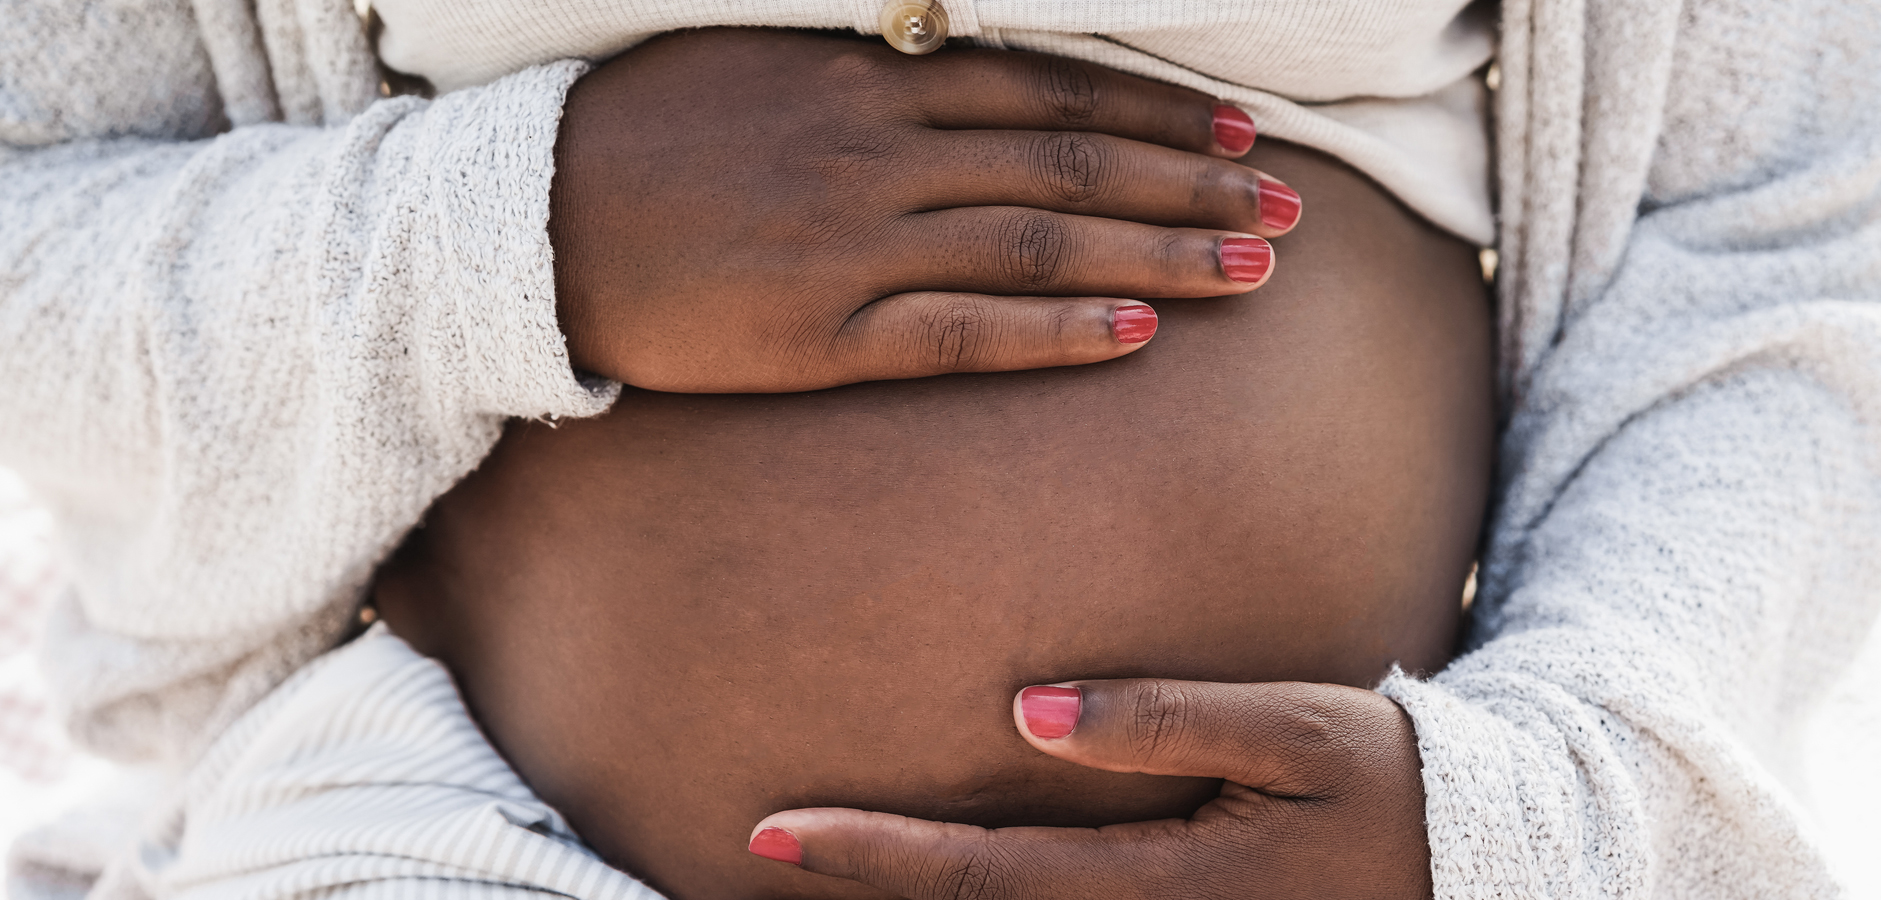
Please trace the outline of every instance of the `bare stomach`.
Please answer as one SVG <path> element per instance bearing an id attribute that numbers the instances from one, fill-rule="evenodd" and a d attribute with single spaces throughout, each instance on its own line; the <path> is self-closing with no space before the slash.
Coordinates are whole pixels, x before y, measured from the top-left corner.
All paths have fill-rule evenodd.
<path id="1" fill-rule="evenodd" d="M 609 416 L 561 425 L 515 424 L 486 464 L 443 500 L 380 580 L 378 604 L 395 630 L 450 667 L 488 736 L 519 772 L 604 858 L 677 898 L 870 897 L 876 893 L 748 856 L 744 840 L 763 815 L 801 806 L 850 806 L 977 824 L 1098 824 L 1184 815 L 1214 794 L 1214 782 L 1085 770 L 1030 750 L 1013 731 L 1009 701 L 1020 686 L 1077 678 L 1153 676 L 1230 681 L 1297 680 L 1369 685 L 1394 664 L 1434 671 L 1448 660 L 1489 484 L 1493 429 L 1490 312 L 1473 250 L 1413 217 L 1363 177 L 1312 152 L 1268 143 L 1250 161 L 1299 188 L 1309 209 L 1298 231 L 1277 242 L 1280 265 L 1269 286 L 1244 298 L 1159 302 L 1162 330 L 1144 351 L 1095 367 L 864 385 L 797 396 L 701 396 L 628 392 Z"/>

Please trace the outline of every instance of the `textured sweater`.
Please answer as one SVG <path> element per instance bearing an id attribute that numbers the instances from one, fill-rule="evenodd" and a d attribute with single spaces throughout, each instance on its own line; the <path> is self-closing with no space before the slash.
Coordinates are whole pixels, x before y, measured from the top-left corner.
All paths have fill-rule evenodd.
<path id="1" fill-rule="evenodd" d="M 1837 893 L 1792 799 L 1798 722 L 1874 624 L 1881 593 L 1881 103 L 1881 6 L 1830 0 L 1505 0 L 1496 106 L 1504 433 L 1499 484 L 1469 652 L 1429 682 L 1394 676 L 1380 687 L 1412 714 L 1423 754 L 1435 883 L 1440 897 L 1822 897 Z M 609 404 L 612 388 L 572 376 L 554 318 L 546 197 L 559 104 L 581 63 L 532 67 L 435 100 L 375 99 L 374 63 L 352 10 L 332 0 L 153 0 L 108 4 L 0 0 L 0 463 L 19 469 L 56 513 L 77 581 L 58 614 L 47 663 L 82 739 L 113 754 L 187 762 L 235 716 L 340 636 L 371 569 L 435 497 L 478 463 L 508 416 L 590 415 Z M 1146 0 L 1128 6 L 1148 18 L 1197 4 Z"/>

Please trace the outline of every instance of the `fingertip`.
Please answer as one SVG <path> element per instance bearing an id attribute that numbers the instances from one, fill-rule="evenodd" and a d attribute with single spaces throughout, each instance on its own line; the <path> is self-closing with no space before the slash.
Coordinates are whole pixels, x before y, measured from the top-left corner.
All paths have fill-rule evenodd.
<path id="1" fill-rule="evenodd" d="M 1258 215 L 1263 226 L 1268 229 L 1276 236 L 1291 231 L 1299 222 L 1303 209 L 1302 199 L 1298 193 L 1278 180 L 1262 177 L 1259 181 Z"/>
<path id="2" fill-rule="evenodd" d="M 767 816 L 755 825 L 748 839 L 747 850 L 757 856 L 805 868 L 805 845 L 821 843 L 824 847 L 824 856 L 828 857 L 833 844 L 840 843 L 840 837 L 855 827 L 858 821 L 867 821 L 872 814 L 841 808 L 812 807 L 780 811 Z"/>
<path id="3" fill-rule="evenodd" d="M 1156 332 L 1159 324 L 1159 318 L 1155 310 L 1147 305 L 1138 303 L 1120 306 L 1113 310 L 1111 316 L 1112 335 L 1118 343 L 1134 349 L 1150 340 Z"/>
<path id="4" fill-rule="evenodd" d="M 1037 744 L 1062 740 L 1074 732 L 1082 715 L 1083 695 L 1082 689 L 1074 685 L 1031 685 L 1018 692 L 1014 701 L 1015 720 L 1023 735 Z"/>
<path id="5" fill-rule="evenodd" d="M 797 836 L 787 829 L 761 822 L 754 830 L 748 842 L 748 851 L 760 857 L 801 867 L 803 859 L 802 845 Z"/>
<path id="6" fill-rule="evenodd" d="M 1212 124 L 1215 152 L 1228 158 L 1235 159 L 1242 157 L 1250 150 L 1257 137 L 1257 131 L 1251 117 L 1237 107 L 1218 102 L 1212 109 Z"/>
<path id="7" fill-rule="evenodd" d="M 1266 240 L 1255 235 L 1223 238 L 1219 248 L 1219 255 L 1222 274 L 1245 291 L 1257 288 L 1265 283 L 1271 276 L 1274 266 L 1274 254 L 1272 245 Z"/>

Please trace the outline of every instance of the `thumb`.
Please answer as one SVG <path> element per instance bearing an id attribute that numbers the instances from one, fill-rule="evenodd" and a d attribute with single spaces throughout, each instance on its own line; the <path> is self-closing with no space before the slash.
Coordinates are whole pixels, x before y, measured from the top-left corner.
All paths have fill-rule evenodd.
<path id="1" fill-rule="evenodd" d="M 1137 301 L 1102 298 L 999 297 L 953 292 L 919 292 L 891 295 L 861 308 L 843 325 L 834 364 L 847 381 L 911 378 L 959 372 L 993 372 L 1088 364 L 1124 355 L 1143 346 L 1155 333 L 1158 319 L 1153 309 Z"/>
<path id="2" fill-rule="evenodd" d="M 1090 828 L 1017 827 L 990 829 L 850 809 L 814 808 L 784 811 L 765 818 L 752 832 L 748 849 L 756 855 L 796 865 L 810 872 L 864 883 L 912 900 L 1045 900 L 1049 898 L 1113 896 L 1170 896 L 1167 874 L 1192 838 L 1187 821 L 1167 820 Z"/>
<path id="3" fill-rule="evenodd" d="M 1372 691 L 1336 685 L 1291 682 L 1234 684 L 1149 679 L 1079 681 L 1025 688 L 1014 697 L 1014 718 L 1023 737 L 1037 749 L 1068 761 L 1108 771 L 1220 778 L 1281 797 L 1323 797 L 1335 794 L 1351 772 L 1403 754 L 1407 742 L 1414 753 L 1416 739 L 1407 717 L 1392 701 Z"/>

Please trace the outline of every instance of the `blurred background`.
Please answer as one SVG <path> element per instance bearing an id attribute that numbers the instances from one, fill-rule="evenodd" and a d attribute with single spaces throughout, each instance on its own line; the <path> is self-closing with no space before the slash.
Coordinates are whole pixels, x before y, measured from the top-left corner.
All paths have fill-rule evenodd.
<path id="1" fill-rule="evenodd" d="M 10 846 L 15 837 L 119 781 L 120 768 L 75 750 L 62 736 L 31 652 L 51 599 L 60 588 L 61 576 L 51 537 L 51 518 L 34 506 L 23 484 L 9 472 L 0 468 L 0 846 Z M 1871 635 L 1861 659 L 1810 720 L 1805 738 L 1808 798 L 1820 836 L 1858 900 L 1881 900 L 1881 633 Z"/>

